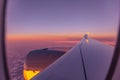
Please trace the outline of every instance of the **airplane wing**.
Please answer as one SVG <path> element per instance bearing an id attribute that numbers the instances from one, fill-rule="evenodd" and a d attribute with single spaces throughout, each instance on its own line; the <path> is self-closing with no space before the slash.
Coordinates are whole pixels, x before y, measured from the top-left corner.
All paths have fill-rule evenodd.
<path id="1" fill-rule="evenodd" d="M 104 80 L 106 76 L 112 59 L 113 53 L 113 47 L 111 46 L 106 45 L 100 42 L 93 39 L 87 37 L 87 35 L 85 35 L 83 39 L 82 39 L 80 43 L 79 43 L 65 54 L 44 70 L 40 73 L 31 79 L 32 80 L 88 80 L 86 79 L 93 80 Z"/>

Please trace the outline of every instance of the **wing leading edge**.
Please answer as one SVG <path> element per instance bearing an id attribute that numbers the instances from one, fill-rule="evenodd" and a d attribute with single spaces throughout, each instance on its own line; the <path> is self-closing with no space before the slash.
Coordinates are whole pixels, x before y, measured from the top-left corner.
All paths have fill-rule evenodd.
<path id="1" fill-rule="evenodd" d="M 106 75 L 112 58 L 113 52 L 113 47 L 106 45 L 105 45 L 98 41 L 92 39 L 85 36 L 81 41 L 80 43 L 79 43 L 69 51 L 65 54 L 52 64 L 49 66 L 42 72 L 35 76 L 32 80 L 88 80 L 86 79 L 93 80 L 104 80 Z"/>

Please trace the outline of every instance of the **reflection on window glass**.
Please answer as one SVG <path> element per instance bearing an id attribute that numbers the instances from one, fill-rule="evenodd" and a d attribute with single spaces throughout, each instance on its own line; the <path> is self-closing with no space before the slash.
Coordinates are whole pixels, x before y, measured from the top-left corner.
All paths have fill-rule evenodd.
<path id="1" fill-rule="evenodd" d="M 12 80 L 23 80 L 24 78 L 29 79 L 43 70 L 50 64 L 70 49 L 83 38 L 84 34 L 88 32 L 90 33 L 89 36 L 90 37 L 102 42 L 108 45 L 115 46 L 117 30 L 118 22 L 118 0 L 10 0 L 8 1 L 7 10 L 7 20 L 6 27 L 7 31 L 6 34 L 7 52 L 9 67 L 9 68 L 11 75 Z M 38 67 L 41 65 L 36 65 L 39 66 L 34 69 L 33 70 L 34 67 L 32 61 L 37 60 L 31 56 L 35 56 L 38 57 L 35 55 L 31 55 L 31 54 L 44 51 L 46 50 L 47 51 L 43 53 L 49 54 L 47 53 L 54 51 L 52 52 L 57 53 L 57 56 L 53 55 L 46 56 L 46 57 L 41 54 L 40 57 L 45 59 L 46 64 L 43 65 L 42 68 Z M 51 60 L 47 60 L 49 56 L 51 56 Z M 31 60 L 31 62 L 26 60 L 29 59 Z M 31 75 L 27 74 L 30 73 Z M 44 62 L 39 62 L 42 63 Z"/>

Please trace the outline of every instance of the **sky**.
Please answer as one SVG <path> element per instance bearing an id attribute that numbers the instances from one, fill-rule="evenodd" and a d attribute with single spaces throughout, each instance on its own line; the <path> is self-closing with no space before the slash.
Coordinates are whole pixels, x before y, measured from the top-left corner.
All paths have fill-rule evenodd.
<path id="1" fill-rule="evenodd" d="M 7 36 L 12 39 L 30 39 L 34 38 L 39 39 L 37 38 L 42 39 L 44 40 L 53 38 L 57 40 L 76 40 L 80 37 L 84 35 L 87 31 L 88 33 L 89 31 L 92 36 L 101 37 L 115 37 L 117 33 L 118 24 L 119 12 L 119 0 L 8 0 L 6 26 L 7 24 Z"/>

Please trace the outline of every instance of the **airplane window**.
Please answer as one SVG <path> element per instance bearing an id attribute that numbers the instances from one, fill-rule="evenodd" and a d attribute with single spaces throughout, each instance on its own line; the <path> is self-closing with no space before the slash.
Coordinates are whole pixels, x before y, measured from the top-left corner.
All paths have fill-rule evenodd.
<path id="1" fill-rule="evenodd" d="M 86 46 L 92 46 L 90 50 L 95 49 L 100 45 L 104 46 L 103 45 L 112 47 L 112 53 L 113 53 L 116 41 L 117 35 L 118 26 L 119 10 L 119 0 L 8 0 L 7 6 L 6 25 L 6 41 L 8 65 L 11 77 L 12 80 L 28 80 L 32 78 L 43 71 L 44 69 L 66 53 L 68 51 L 71 49 L 83 39 L 85 34 L 88 34 L 85 36 L 87 44 L 81 48 L 85 53 L 87 53 L 87 49 L 89 50 Z M 87 64 L 86 62 L 87 60 L 85 55 L 83 55 L 83 61 Z M 96 47 L 95 47 L 91 45 L 98 43 Z M 96 51 L 102 52 L 101 48 Z M 107 47 L 102 51 L 106 51 Z M 86 73 L 87 77 L 90 75 Z M 87 65 L 84 66 L 87 67 Z"/>

